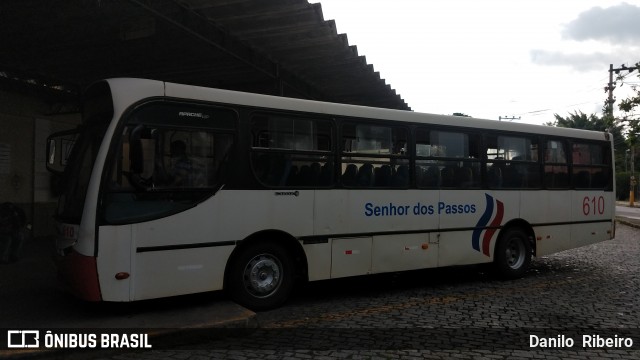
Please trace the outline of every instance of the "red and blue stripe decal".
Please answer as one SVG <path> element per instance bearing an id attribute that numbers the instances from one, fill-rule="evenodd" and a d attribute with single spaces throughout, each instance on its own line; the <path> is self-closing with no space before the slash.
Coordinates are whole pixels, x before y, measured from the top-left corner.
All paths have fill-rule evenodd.
<path id="1" fill-rule="evenodd" d="M 472 235 L 472 245 L 475 250 L 480 251 L 486 256 L 490 256 L 490 243 L 493 236 L 501 224 L 504 213 L 504 207 L 503 203 L 492 196 L 485 193 L 487 205 L 484 212 L 477 223 Z M 481 235 L 484 230 L 484 234 L 481 245 Z"/>

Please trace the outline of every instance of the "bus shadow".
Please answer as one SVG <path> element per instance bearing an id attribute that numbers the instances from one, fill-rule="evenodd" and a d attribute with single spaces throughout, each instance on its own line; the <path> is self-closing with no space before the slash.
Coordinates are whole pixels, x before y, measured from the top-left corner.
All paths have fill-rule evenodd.
<path id="1" fill-rule="evenodd" d="M 290 304 L 309 302 L 324 302 L 346 297 L 363 297 L 378 296 L 382 293 L 392 297 L 394 293 L 410 291 L 421 292 L 426 289 L 426 291 L 440 291 L 444 289 L 456 289 L 456 291 L 463 291 L 477 287 L 496 287 L 509 286 L 510 282 L 522 281 L 527 282 L 534 282 L 544 278 L 552 279 L 560 277 L 569 277 L 578 273 L 592 272 L 591 268 L 586 269 L 573 262 L 558 258 L 548 258 L 534 258 L 529 269 L 521 279 L 505 280 L 499 277 L 493 270 L 492 264 L 485 264 L 426 269 L 392 273 L 366 275 L 355 277 L 325 280 L 301 284 L 295 291 Z"/>
<path id="2" fill-rule="evenodd" d="M 349 296 L 365 297 L 377 294 L 398 292 L 426 288 L 438 288 L 444 286 L 458 286 L 478 282 L 499 281 L 492 273 L 490 266 L 484 265 L 470 265 L 441 268 L 427 269 L 390 273 L 366 275 L 354 277 L 325 280 L 303 284 L 295 291 L 292 301 L 329 301 L 334 298 Z"/>

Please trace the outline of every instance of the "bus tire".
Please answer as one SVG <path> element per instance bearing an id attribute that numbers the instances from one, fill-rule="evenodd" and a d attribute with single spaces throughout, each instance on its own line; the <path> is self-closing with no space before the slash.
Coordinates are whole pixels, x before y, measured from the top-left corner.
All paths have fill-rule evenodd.
<path id="1" fill-rule="evenodd" d="M 278 243 L 272 242 L 259 242 L 246 247 L 240 251 L 231 265 L 229 270 L 227 282 L 229 294 L 234 301 L 252 310 L 257 311 L 272 309 L 281 306 L 288 298 L 293 288 L 294 265 L 291 256 L 285 247 Z"/>
<path id="2" fill-rule="evenodd" d="M 494 260 L 494 266 L 497 273 L 502 279 L 513 279 L 522 277 L 529 268 L 531 262 L 532 250 L 530 242 L 527 233 L 519 228 L 510 228 L 500 237 L 495 249 Z"/>

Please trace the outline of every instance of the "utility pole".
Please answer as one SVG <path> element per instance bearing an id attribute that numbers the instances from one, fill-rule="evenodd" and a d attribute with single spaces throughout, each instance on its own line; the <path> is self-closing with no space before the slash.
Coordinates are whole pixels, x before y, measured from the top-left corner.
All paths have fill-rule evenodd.
<path id="1" fill-rule="evenodd" d="M 504 116 L 506 117 L 499 116 L 499 121 L 506 120 L 512 121 L 513 120 L 520 120 L 521 118 L 522 117 L 517 117 L 517 118 L 514 116 L 510 117 Z"/>
<path id="2" fill-rule="evenodd" d="M 613 83 L 613 72 L 617 70 L 619 74 L 620 69 L 615 69 L 613 68 L 613 64 L 610 64 L 609 73 L 609 81 L 608 86 L 605 87 L 605 91 L 608 91 L 607 110 L 608 114 L 612 119 L 613 117 L 613 103 L 616 101 L 613 97 L 613 90 L 615 89 L 615 85 Z"/>
<path id="3" fill-rule="evenodd" d="M 608 91 L 607 110 L 609 116 L 613 120 L 613 103 L 615 102 L 615 98 L 613 96 L 613 91 L 615 88 L 613 81 L 613 73 L 619 74 L 621 70 L 622 71 L 628 71 L 629 74 L 635 70 L 640 70 L 640 66 L 636 66 L 628 67 L 622 64 L 620 68 L 613 68 L 613 64 L 610 64 L 609 73 L 609 81 L 608 86 L 605 87 L 605 91 Z M 629 206 L 632 207 L 634 206 L 635 188 L 636 183 L 635 174 L 634 162 L 635 154 L 635 144 L 631 144 L 631 170 L 630 183 Z"/>
<path id="4" fill-rule="evenodd" d="M 636 181 L 635 178 L 635 166 L 634 162 L 635 154 L 634 148 L 635 150 L 635 144 L 631 146 L 631 167 L 630 188 L 630 193 L 629 206 L 634 208 L 635 192 Z"/>

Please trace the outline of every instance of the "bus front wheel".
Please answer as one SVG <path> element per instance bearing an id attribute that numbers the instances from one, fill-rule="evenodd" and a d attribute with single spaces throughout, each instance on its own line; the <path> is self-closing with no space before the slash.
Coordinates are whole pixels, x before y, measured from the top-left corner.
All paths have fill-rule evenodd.
<path id="1" fill-rule="evenodd" d="M 287 250 L 281 244 L 270 242 L 251 244 L 240 251 L 231 266 L 227 281 L 228 290 L 232 299 L 238 303 L 250 309 L 257 311 L 275 308 L 283 304 L 289 296 L 293 287 L 293 263 Z"/>
<path id="2" fill-rule="evenodd" d="M 514 279 L 523 276 L 530 266 L 531 260 L 532 250 L 527 233 L 518 228 L 512 228 L 507 230 L 500 238 L 496 247 L 494 258 L 494 264 L 499 276 L 506 279 Z"/>

